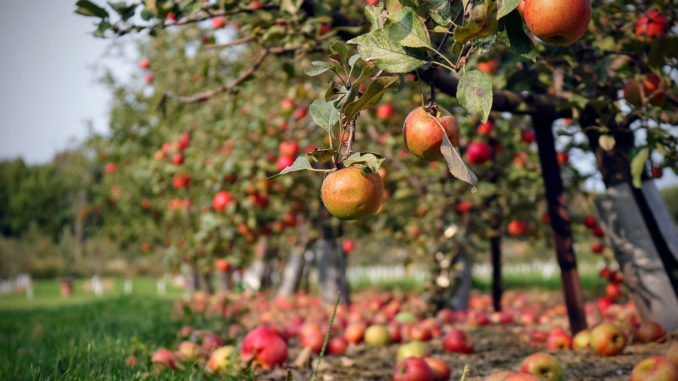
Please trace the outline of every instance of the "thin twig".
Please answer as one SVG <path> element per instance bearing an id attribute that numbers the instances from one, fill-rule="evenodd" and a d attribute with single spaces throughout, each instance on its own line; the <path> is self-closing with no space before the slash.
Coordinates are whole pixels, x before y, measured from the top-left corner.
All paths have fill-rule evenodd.
<path id="1" fill-rule="evenodd" d="M 356 124 L 357 114 L 349 123 L 349 135 L 348 140 L 346 145 L 347 147 L 346 151 L 342 157 L 342 161 L 347 159 L 352 153 L 352 147 L 354 140 L 355 136 Z"/>
<path id="2" fill-rule="evenodd" d="M 240 39 L 220 44 L 212 44 L 204 45 L 204 49 L 218 49 L 225 48 L 245 43 L 254 40 L 256 37 L 256 35 L 250 35 Z"/>
<path id="3" fill-rule="evenodd" d="M 323 358 L 331 335 L 332 329 L 336 315 L 336 313 L 339 303 L 340 303 L 341 291 L 337 292 L 337 297 L 331 318 L 330 318 L 328 327 L 320 354 L 312 373 L 311 381 L 316 381 L 316 374 L 320 364 Z"/>

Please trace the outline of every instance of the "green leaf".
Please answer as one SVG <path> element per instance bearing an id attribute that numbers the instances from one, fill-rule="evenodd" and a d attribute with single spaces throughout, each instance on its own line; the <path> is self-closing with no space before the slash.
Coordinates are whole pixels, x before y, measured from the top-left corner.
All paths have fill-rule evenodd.
<path id="1" fill-rule="evenodd" d="M 356 54 L 352 56 L 348 59 L 348 64 L 352 71 L 353 67 L 358 60 L 361 59 L 361 58 L 359 54 Z"/>
<path id="2" fill-rule="evenodd" d="M 457 45 L 462 45 L 469 41 L 491 35 L 497 32 L 498 23 L 496 17 L 497 7 L 496 2 L 489 0 L 485 0 L 483 3 L 475 5 L 472 11 L 471 19 L 464 27 L 456 27 L 454 33 L 454 38 Z"/>
<path id="3" fill-rule="evenodd" d="M 430 47 L 431 44 L 428 32 L 423 22 L 417 15 L 412 8 L 407 7 L 403 7 L 399 13 L 389 17 L 389 22 L 385 29 L 388 33 L 388 39 L 399 42 L 402 46 L 414 48 L 419 48 Z"/>
<path id="4" fill-rule="evenodd" d="M 124 21 L 130 18 L 134 15 L 136 7 L 140 4 L 134 4 L 127 6 L 126 2 L 122 1 L 113 3 L 114 2 L 107 1 L 108 4 Z"/>
<path id="5" fill-rule="evenodd" d="M 381 155 L 376 153 L 368 152 L 355 152 L 342 162 L 346 168 L 357 164 L 361 164 L 370 169 L 374 174 L 378 171 L 381 165 L 385 158 Z"/>
<path id="6" fill-rule="evenodd" d="M 429 3 L 430 10 L 429 13 L 432 19 L 438 24 L 447 27 L 451 22 L 451 17 L 450 2 L 447 0 L 430 0 Z"/>
<path id="7" fill-rule="evenodd" d="M 497 19 L 500 19 L 507 15 L 511 12 L 517 7 L 520 2 L 520 0 L 497 0 L 498 11 L 497 12 Z"/>
<path id="8" fill-rule="evenodd" d="M 298 156 L 292 165 L 284 169 L 276 175 L 269 177 L 272 178 L 289 173 L 298 171 L 307 170 L 314 170 L 309 161 L 305 156 Z"/>
<path id="9" fill-rule="evenodd" d="M 648 146 L 639 151 L 633 158 L 631 162 L 631 171 L 632 179 L 634 187 L 639 188 L 641 187 L 641 183 L 642 175 L 644 171 L 646 162 L 649 156 L 650 152 Z"/>
<path id="10" fill-rule="evenodd" d="M 306 155 L 310 157 L 312 162 L 319 163 L 323 163 L 331 161 L 333 156 L 336 154 L 336 151 L 332 149 L 321 149 L 316 147 L 313 151 L 307 153 Z"/>
<path id="11" fill-rule="evenodd" d="M 381 13 L 382 9 L 381 5 L 377 6 L 368 5 L 364 10 L 365 17 L 371 25 L 370 32 L 372 32 L 382 28 L 381 19 Z"/>
<path id="12" fill-rule="evenodd" d="M 74 12 L 84 16 L 91 17 L 107 18 L 109 15 L 107 11 L 103 8 L 88 0 L 79 0 L 76 4 L 77 9 Z"/>
<path id="13" fill-rule="evenodd" d="M 281 10 L 285 11 L 293 15 L 297 13 L 301 6 L 303 2 L 303 0 L 282 0 L 281 3 Z"/>
<path id="14" fill-rule="evenodd" d="M 536 59 L 536 50 L 533 42 L 525 33 L 523 26 L 523 21 L 517 10 L 515 10 L 499 21 L 497 36 L 506 46 L 516 53 L 534 62 Z"/>
<path id="15" fill-rule="evenodd" d="M 334 41 L 330 47 L 330 50 L 335 53 L 339 55 L 344 63 L 347 59 L 349 53 L 348 48 L 343 42 L 339 41 Z"/>
<path id="16" fill-rule="evenodd" d="M 344 107 L 344 111 L 346 118 L 351 119 L 361 111 L 377 104 L 383 95 L 387 90 L 397 88 L 399 83 L 399 77 L 395 76 L 390 76 L 386 77 L 381 77 L 369 83 L 363 95 L 354 101 L 349 103 Z"/>
<path id="17" fill-rule="evenodd" d="M 478 182 L 478 177 L 467 167 L 458 151 L 456 149 L 451 143 L 446 133 L 442 132 L 443 139 L 440 148 L 440 150 L 444 157 L 450 173 L 455 177 L 470 184 L 474 187 L 474 192 Z"/>
<path id="18" fill-rule="evenodd" d="M 457 98 L 460 104 L 469 112 L 480 114 L 482 123 L 487 122 L 492 106 L 493 97 L 492 94 L 492 81 L 489 75 L 477 70 L 472 70 L 465 73 L 459 80 L 457 91 Z"/>
<path id="19" fill-rule="evenodd" d="M 358 45 L 358 49 L 361 56 L 365 61 L 374 61 L 378 68 L 393 73 L 407 73 L 412 71 L 429 62 L 426 55 L 422 49 L 418 49 L 405 47 L 398 43 L 390 40 L 384 30 L 376 30 L 376 31 L 359 36 L 349 41 L 349 43 Z"/>
<path id="20" fill-rule="evenodd" d="M 374 65 L 370 65 L 368 66 L 364 66 L 362 70 L 360 75 L 353 85 L 359 87 L 360 84 L 365 80 L 373 75 L 377 70 L 377 69 Z"/>
<path id="21" fill-rule="evenodd" d="M 333 105 L 332 102 L 327 102 L 319 99 L 315 99 L 309 107 L 310 114 L 314 122 L 329 133 L 331 134 L 332 126 L 338 122 L 340 117 L 339 112 Z"/>
<path id="22" fill-rule="evenodd" d="M 333 67 L 333 65 L 323 61 L 312 61 L 310 65 L 304 69 L 305 74 L 309 76 L 316 76 L 322 74 L 327 71 Z"/>

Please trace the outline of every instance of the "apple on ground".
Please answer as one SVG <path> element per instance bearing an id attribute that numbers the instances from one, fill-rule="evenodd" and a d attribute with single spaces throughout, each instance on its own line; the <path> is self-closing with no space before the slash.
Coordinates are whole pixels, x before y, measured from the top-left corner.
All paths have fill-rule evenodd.
<path id="1" fill-rule="evenodd" d="M 394 368 L 392 380 L 395 381 L 434 381 L 434 373 L 424 359 L 416 357 L 408 357 L 398 362 Z"/>
<path id="2" fill-rule="evenodd" d="M 348 325 L 344 331 L 344 338 L 349 342 L 354 343 L 358 343 L 363 340 L 364 333 L 365 335 L 366 328 L 364 324 L 360 322 L 355 322 Z"/>
<path id="3" fill-rule="evenodd" d="M 231 363 L 231 357 L 235 350 L 235 348 L 231 346 L 224 346 L 218 348 L 212 352 L 208 361 L 208 365 L 209 369 L 213 372 L 223 372 L 228 368 Z"/>
<path id="4" fill-rule="evenodd" d="M 335 337 L 329 341 L 328 346 L 328 350 L 330 354 L 335 355 L 342 355 L 345 353 L 348 346 L 348 341 L 343 337 Z"/>
<path id="5" fill-rule="evenodd" d="M 269 369 L 281 364 L 287 359 L 287 345 L 282 338 L 267 328 L 263 327 L 259 327 L 250 331 L 245 337 L 243 341 L 240 355 L 243 361 L 247 362 L 254 359 L 263 369 Z"/>
<path id="6" fill-rule="evenodd" d="M 561 365 L 555 357 L 547 353 L 541 352 L 530 355 L 524 359 L 521 365 L 521 372 L 533 375 L 542 381 L 561 381 L 563 378 L 563 371 Z"/>
<path id="7" fill-rule="evenodd" d="M 434 381 L 449 381 L 451 374 L 451 370 L 447 363 L 443 360 L 431 357 L 426 357 L 424 360 L 432 371 L 434 376 Z"/>
<path id="8" fill-rule="evenodd" d="M 303 331 L 300 331 L 301 344 L 302 348 L 310 347 L 314 353 L 320 353 L 322 346 L 324 342 L 325 336 L 320 329 Z"/>
<path id="9" fill-rule="evenodd" d="M 590 331 L 588 330 L 582 330 L 575 335 L 572 341 L 572 348 L 576 350 L 579 350 L 586 349 L 590 348 Z"/>
<path id="10" fill-rule="evenodd" d="M 396 361 L 400 361 L 403 359 L 410 357 L 418 357 L 423 358 L 428 356 L 429 350 L 425 344 L 417 341 L 411 341 L 411 342 L 401 345 L 398 349 L 396 356 Z"/>
<path id="11" fill-rule="evenodd" d="M 484 381 L 502 381 L 507 377 L 513 373 L 510 371 L 500 371 L 492 374 L 485 378 Z"/>
<path id="12" fill-rule="evenodd" d="M 370 325 L 365 331 L 364 336 L 364 340 L 367 345 L 374 346 L 385 346 L 389 344 L 390 340 L 390 333 L 386 326 L 380 325 Z"/>
<path id="13" fill-rule="evenodd" d="M 653 321 L 648 320 L 641 323 L 635 331 L 635 335 L 641 342 L 645 343 L 659 341 L 663 340 L 666 336 L 666 332 L 664 328 L 658 323 Z"/>
<path id="14" fill-rule="evenodd" d="M 596 352 L 600 354 L 609 356 L 618 354 L 622 352 L 626 344 L 626 338 L 623 332 L 616 326 L 610 323 L 602 323 L 592 329 L 591 333 L 590 344 L 592 349 Z"/>
<path id="15" fill-rule="evenodd" d="M 678 370 L 674 364 L 666 358 L 659 356 L 651 356 L 639 362 L 632 370 L 630 380 L 633 381 L 678 381 Z"/>
<path id="16" fill-rule="evenodd" d="M 554 332 L 550 334 L 547 340 L 547 348 L 551 350 L 560 350 L 571 349 L 572 345 L 572 340 L 569 335 L 564 332 L 560 331 L 561 332 Z"/>
<path id="17" fill-rule="evenodd" d="M 474 348 L 472 340 L 469 335 L 465 332 L 459 329 L 455 329 L 447 333 L 443 338 L 443 350 L 447 352 L 463 353 L 468 354 L 473 353 Z"/>
<path id="18" fill-rule="evenodd" d="M 159 369 L 164 369 L 166 366 L 173 370 L 177 369 L 176 364 L 177 359 L 174 353 L 168 349 L 162 348 L 163 349 L 156 350 L 153 354 L 151 360 L 155 367 Z"/>
<path id="19" fill-rule="evenodd" d="M 181 342 L 177 347 L 176 354 L 180 361 L 187 361 L 195 359 L 200 355 L 200 349 L 197 343 L 193 341 L 186 340 Z"/>

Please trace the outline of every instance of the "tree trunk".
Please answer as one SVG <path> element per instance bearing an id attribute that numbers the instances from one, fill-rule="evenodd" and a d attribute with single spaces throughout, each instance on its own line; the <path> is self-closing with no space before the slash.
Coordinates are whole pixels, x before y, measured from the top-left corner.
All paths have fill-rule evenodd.
<path id="1" fill-rule="evenodd" d="M 280 287 L 278 291 L 278 296 L 285 297 L 293 294 L 298 291 L 301 283 L 301 279 L 304 271 L 305 260 L 304 256 L 308 246 L 309 236 L 308 232 L 309 228 L 307 224 L 301 224 L 298 228 L 297 236 L 298 240 L 296 245 L 292 247 L 289 258 L 282 275 L 282 279 Z"/>
<path id="2" fill-rule="evenodd" d="M 191 270 L 188 287 L 190 292 L 194 292 L 200 290 L 200 275 L 198 271 L 194 266 Z"/>
<path id="3" fill-rule="evenodd" d="M 471 289 L 472 289 L 472 263 L 471 256 L 462 248 L 455 258 L 451 267 L 456 268 L 462 267 L 456 274 L 456 284 L 450 299 L 450 305 L 452 309 L 458 311 L 463 310 L 467 310 L 469 302 Z"/>
<path id="4" fill-rule="evenodd" d="M 346 278 L 346 255 L 337 243 L 336 235 L 329 223 L 330 214 L 322 205 L 318 220 L 320 229 L 320 238 L 315 244 L 315 251 L 317 260 L 322 299 L 328 303 L 335 303 L 338 292 L 341 292 L 341 303 L 346 304 L 350 304 L 350 297 L 348 285 Z"/>
<path id="5" fill-rule="evenodd" d="M 225 271 L 218 271 L 216 277 L 217 278 L 218 290 L 220 292 L 225 292 L 229 291 L 233 288 L 233 284 L 232 273 L 229 271 L 223 272 Z"/>
<path id="6" fill-rule="evenodd" d="M 497 230 L 497 234 L 491 238 L 490 242 L 491 248 L 492 276 L 492 293 L 493 307 L 495 311 L 502 311 L 501 301 L 503 290 L 501 267 L 501 233 Z"/>
<path id="7" fill-rule="evenodd" d="M 275 254 L 274 249 L 270 247 L 269 243 L 270 237 L 262 234 L 255 248 L 255 259 L 250 269 L 246 272 L 244 282 L 251 288 L 255 290 L 263 290 L 271 285 L 272 266 L 271 262 Z"/>
<path id="8" fill-rule="evenodd" d="M 213 294 L 214 292 L 214 288 L 212 284 L 211 283 L 211 274 L 201 273 L 199 277 L 200 290 L 209 295 Z"/>
<path id="9" fill-rule="evenodd" d="M 553 237 L 557 258 L 561 271 L 561 279 L 572 335 L 587 328 L 584 304 L 580 281 L 577 270 L 576 259 L 573 247 L 573 240 L 570 222 L 570 216 L 564 192 L 559 165 L 557 161 L 552 128 L 552 120 L 536 118 L 533 119 L 544 183 Z"/>
<path id="10" fill-rule="evenodd" d="M 84 216 L 81 212 L 86 205 L 86 195 L 84 190 L 79 190 L 77 197 L 77 210 L 74 227 L 74 235 L 75 241 L 74 254 L 75 264 L 77 268 L 82 264 L 83 254 L 83 238 L 84 234 L 83 232 Z"/>

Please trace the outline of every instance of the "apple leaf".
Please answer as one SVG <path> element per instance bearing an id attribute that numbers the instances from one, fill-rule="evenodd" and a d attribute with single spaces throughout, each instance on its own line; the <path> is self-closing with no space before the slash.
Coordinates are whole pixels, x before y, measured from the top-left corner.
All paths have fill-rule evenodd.
<path id="1" fill-rule="evenodd" d="M 368 84 L 364 94 L 357 99 L 347 104 L 344 108 L 344 112 L 347 119 L 351 119 L 361 111 L 377 104 L 383 95 L 387 90 L 397 88 L 399 83 L 399 77 L 395 76 L 389 76 L 385 77 L 380 77 Z"/>
<path id="2" fill-rule="evenodd" d="M 511 12 L 517 7 L 520 2 L 520 0 L 498 0 L 497 3 L 498 8 L 497 15 L 497 19 L 500 19 L 507 15 Z"/>
<path id="3" fill-rule="evenodd" d="M 358 86 L 364 81 L 368 78 L 372 76 L 377 70 L 377 68 L 373 65 L 369 65 L 367 66 L 363 66 L 361 73 L 358 78 L 354 81 L 353 86 Z"/>
<path id="4" fill-rule="evenodd" d="M 429 13 L 431 17 L 438 25 L 447 26 L 451 23 L 451 11 L 450 2 L 447 0 L 430 0 L 429 3 L 430 9 Z"/>
<path id="5" fill-rule="evenodd" d="M 459 179 L 472 185 L 474 193 L 476 191 L 476 187 L 478 183 L 478 177 L 467 167 L 458 151 L 456 149 L 451 143 L 446 133 L 442 133 L 443 139 L 440 148 L 440 150 L 444 157 L 449 171 L 451 175 Z"/>
<path id="6" fill-rule="evenodd" d="M 398 13 L 389 17 L 389 22 L 385 29 L 388 34 L 388 38 L 394 41 L 398 41 L 402 46 L 414 48 L 421 48 L 430 47 L 431 43 L 426 27 L 421 19 L 417 15 L 412 8 L 404 7 Z"/>
<path id="7" fill-rule="evenodd" d="M 86 0 L 80 0 L 76 2 L 76 7 L 75 13 L 77 13 L 84 16 L 91 17 L 105 18 L 109 17 L 108 12 L 103 8 L 90 1 Z"/>
<path id="8" fill-rule="evenodd" d="M 374 61 L 378 68 L 393 73 L 408 73 L 420 67 L 428 62 L 427 54 L 420 48 L 410 48 L 402 46 L 400 43 L 390 40 L 385 30 L 382 29 L 353 38 L 349 43 L 358 45 L 358 49 L 361 56 L 366 62 Z"/>
<path id="9" fill-rule="evenodd" d="M 614 147 L 616 143 L 616 141 L 614 137 L 610 135 L 601 135 L 598 140 L 598 143 L 601 148 L 606 151 L 611 151 Z"/>
<path id="10" fill-rule="evenodd" d="M 492 106 L 493 99 L 492 90 L 492 82 L 491 77 L 487 74 L 477 70 L 469 70 L 459 80 L 457 90 L 457 98 L 459 102 L 467 111 L 479 114 L 483 123 L 487 122 Z"/>
<path id="11" fill-rule="evenodd" d="M 368 5 L 364 11 L 365 16 L 370 24 L 371 25 L 370 32 L 373 32 L 379 29 L 382 29 L 382 20 L 381 16 L 382 6 L 376 6 Z"/>
<path id="12" fill-rule="evenodd" d="M 457 45 L 462 45 L 469 41 L 495 34 L 497 32 L 498 24 L 496 17 L 497 9 L 496 2 L 487 0 L 480 4 L 476 4 L 473 9 L 473 13 L 474 17 L 463 27 L 456 27 L 454 33 L 454 38 Z"/>
<path id="13" fill-rule="evenodd" d="M 312 151 L 307 153 L 306 155 L 311 158 L 314 163 L 323 163 L 331 161 L 332 158 L 336 152 L 335 150 L 331 149 L 321 149 L 317 147 L 312 150 Z"/>
<path id="14" fill-rule="evenodd" d="M 327 102 L 319 99 L 315 99 L 309 107 L 310 114 L 314 122 L 329 133 L 331 133 L 333 127 L 339 120 L 339 110 L 333 106 L 332 102 Z"/>
<path id="15" fill-rule="evenodd" d="M 323 61 L 312 61 L 310 65 L 304 69 L 305 74 L 309 76 L 316 76 L 322 74 L 333 67 L 333 65 Z"/>
<path id="16" fill-rule="evenodd" d="M 313 168 L 310 163 L 308 159 L 304 156 L 298 156 L 292 165 L 284 169 L 277 174 L 270 177 L 270 178 L 274 178 L 278 176 L 293 172 L 305 170 L 320 171 L 323 170 L 318 170 Z"/>
<path id="17" fill-rule="evenodd" d="M 368 152 L 355 152 L 342 162 L 346 168 L 357 164 L 361 164 L 370 169 L 374 174 L 378 171 L 382 163 L 386 159 L 381 155 L 376 153 Z"/>
<path id="18" fill-rule="evenodd" d="M 523 20 L 517 10 L 514 10 L 500 20 L 497 33 L 497 37 L 508 47 L 516 53 L 534 62 L 536 59 L 536 50 L 533 42 L 525 33 L 523 26 Z"/>
<path id="19" fill-rule="evenodd" d="M 331 51 L 339 55 L 343 61 L 346 61 L 349 53 L 348 48 L 343 42 L 339 41 L 334 41 L 330 47 Z"/>
<path id="20" fill-rule="evenodd" d="M 303 0 L 282 0 L 280 6 L 281 10 L 285 11 L 292 15 L 295 15 L 299 10 L 303 2 Z"/>
<path id="21" fill-rule="evenodd" d="M 636 153 L 631 162 L 631 172 L 633 184 L 635 188 L 640 188 L 641 184 L 642 175 L 645 168 L 645 164 L 649 156 L 650 151 L 647 146 Z"/>

